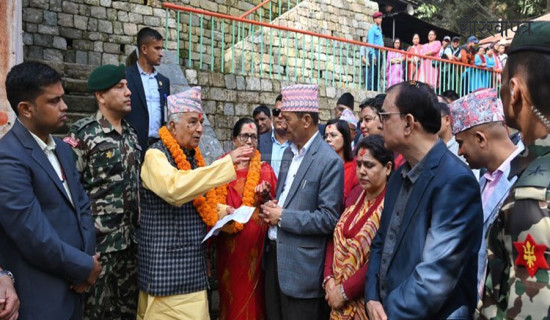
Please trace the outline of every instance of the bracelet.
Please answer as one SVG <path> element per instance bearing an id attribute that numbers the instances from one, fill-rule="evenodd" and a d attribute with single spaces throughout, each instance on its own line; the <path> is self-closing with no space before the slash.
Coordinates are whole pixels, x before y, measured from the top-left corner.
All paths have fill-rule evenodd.
<path id="1" fill-rule="evenodd" d="M 328 282 L 331 278 L 335 278 L 334 277 L 333 275 L 330 275 L 326 277 L 323 280 L 322 284 L 322 288 L 325 289 L 327 281 Z"/>
<path id="2" fill-rule="evenodd" d="M 342 284 L 339 286 L 340 292 L 345 301 L 349 301 L 349 299 L 346 294 L 344 290 L 343 284 Z"/>

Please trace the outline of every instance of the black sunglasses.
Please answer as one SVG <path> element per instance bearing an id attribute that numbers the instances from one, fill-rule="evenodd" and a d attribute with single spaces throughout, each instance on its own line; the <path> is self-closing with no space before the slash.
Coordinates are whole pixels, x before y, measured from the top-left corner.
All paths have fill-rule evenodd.
<path id="1" fill-rule="evenodd" d="M 281 109 L 277 108 L 275 109 L 273 109 L 272 112 L 274 117 L 278 117 L 280 115 L 281 111 Z"/>

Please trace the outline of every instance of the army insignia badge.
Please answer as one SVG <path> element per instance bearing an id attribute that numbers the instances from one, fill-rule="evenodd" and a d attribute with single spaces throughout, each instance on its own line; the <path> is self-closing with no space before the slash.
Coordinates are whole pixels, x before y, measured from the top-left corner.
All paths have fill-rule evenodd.
<path id="1" fill-rule="evenodd" d="M 539 268 L 544 269 L 550 269 L 544 255 L 547 248 L 545 245 L 539 244 L 536 243 L 533 238 L 529 233 L 524 242 L 515 241 L 514 245 L 518 253 L 515 263 L 518 266 L 526 266 L 528 273 L 532 278 L 534 276 Z"/>
<path id="2" fill-rule="evenodd" d="M 106 154 L 106 156 L 109 160 L 110 159 L 113 157 L 113 152 L 112 151 L 108 151 Z"/>

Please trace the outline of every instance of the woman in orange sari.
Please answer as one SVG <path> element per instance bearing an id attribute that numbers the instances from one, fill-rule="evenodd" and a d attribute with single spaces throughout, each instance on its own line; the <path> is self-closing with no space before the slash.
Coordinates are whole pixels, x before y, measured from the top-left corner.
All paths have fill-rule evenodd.
<path id="1" fill-rule="evenodd" d="M 337 320 L 368 319 L 363 300 L 366 273 L 370 254 L 370 245 L 378 229 L 381 215 L 384 205 L 384 199 L 387 180 L 392 170 L 393 162 L 393 152 L 385 148 L 382 137 L 378 135 L 370 135 L 361 140 L 356 148 L 357 177 L 362 191 L 356 194 L 355 199 L 349 198 L 346 204 L 346 208 L 335 228 L 333 239 L 327 246 L 323 286 L 326 292 L 326 299 L 331 309 L 330 319 Z"/>
<path id="2" fill-rule="evenodd" d="M 233 208 L 238 208 L 244 205 L 257 207 L 249 221 L 244 225 L 234 222 L 226 225 L 215 240 L 220 301 L 219 306 L 219 320 L 255 319 L 260 320 L 265 319 L 263 276 L 261 266 L 261 260 L 263 253 L 265 235 L 267 227 L 258 216 L 260 202 L 265 198 L 273 198 L 276 184 L 276 176 L 268 163 L 260 161 L 260 154 L 257 150 L 258 130 L 254 120 L 249 118 L 242 118 L 235 125 L 233 129 L 232 138 L 235 148 L 246 145 L 254 147 L 256 150 L 249 162 L 242 162 L 236 166 L 237 178 L 228 184 L 216 189 L 218 203 L 225 204 Z M 268 185 L 270 191 L 262 197 L 256 195 L 256 187 L 261 184 Z"/>

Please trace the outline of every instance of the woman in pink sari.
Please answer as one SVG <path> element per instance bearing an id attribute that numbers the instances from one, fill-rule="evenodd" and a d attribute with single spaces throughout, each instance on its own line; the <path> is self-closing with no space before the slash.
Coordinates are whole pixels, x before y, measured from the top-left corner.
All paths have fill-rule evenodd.
<path id="1" fill-rule="evenodd" d="M 418 81 L 419 75 L 420 61 L 420 57 L 410 55 L 407 59 L 408 60 L 407 80 L 413 80 Z M 407 52 L 419 55 L 422 54 L 422 45 L 419 44 L 420 39 L 418 34 L 414 34 L 412 40 L 413 45 L 408 47 Z"/>
<path id="2" fill-rule="evenodd" d="M 396 84 L 404 81 L 403 76 L 403 69 L 402 64 L 404 59 L 403 54 L 399 52 L 389 51 L 387 57 L 386 76 L 388 80 L 387 85 L 388 88 Z M 401 46 L 400 39 L 396 38 L 393 44 L 395 50 L 401 50 Z"/>
<path id="3" fill-rule="evenodd" d="M 423 82 L 430 85 L 434 89 L 438 88 L 439 67 L 437 62 L 430 59 L 422 59 L 420 68 L 420 72 L 419 81 Z M 436 35 L 435 31 L 431 30 L 428 35 L 429 43 L 422 45 L 422 54 L 426 56 L 433 57 L 438 57 L 441 46 L 441 42 L 436 39 Z M 431 63 L 434 62 L 434 64 Z"/>

